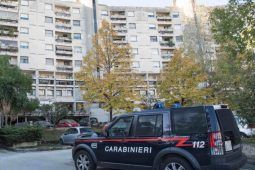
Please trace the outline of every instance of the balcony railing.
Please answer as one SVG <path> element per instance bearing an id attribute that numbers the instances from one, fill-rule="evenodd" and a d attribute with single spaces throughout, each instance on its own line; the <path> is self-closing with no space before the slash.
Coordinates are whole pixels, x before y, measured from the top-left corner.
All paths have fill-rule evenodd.
<path id="1" fill-rule="evenodd" d="M 120 44 L 127 44 L 128 43 L 127 40 L 113 40 L 113 43 Z"/>
<path id="2" fill-rule="evenodd" d="M 58 71 L 73 71 L 73 67 L 72 66 L 64 65 L 57 65 L 56 67 Z"/>
<path id="3" fill-rule="evenodd" d="M 157 16 L 157 21 L 160 21 L 167 22 L 171 21 L 171 17 L 169 16 Z"/>
<path id="4" fill-rule="evenodd" d="M 0 30 L 0 36 L 3 37 L 13 37 L 11 38 L 16 37 L 18 36 L 18 31 L 14 31 L 4 30 Z"/>
<path id="5" fill-rule="evenodd" d="M 0 8 L 10 10 L 18 10 L 18 2 L 16 1 L 4 1 L 2 2 L 1 0 Z"/>
<path id="6" fill-rule="evenodd" d="M 4 18 L 0 18 L 0 22 L 2 22 L 12 24 L 17 24 L 18 23 L 18 19 L 12 19 Z"/>
<path id="7" fill-rule="evenodd" d="M 171 41 L 160 41 L 160 45 L 164 47 L 173 47 L 176 45 Z"/>
<path id="8" fill-rule="evenodd" d="M 0 48 L 0 52 L 6 52 L 13 53 L 17 53 L 18 51 L 18 47 L 16 46 L 2 46 L 1 44 Z"/>
<path id="9" fill-rule="evenodd" d="M 59 43 L 72 43 L 72 39 L 67 37 L 64 37 L 56 36 L 55 41 Z"/>
<path id="10" fill-rule="evenodd" d="M 115 14 L 110 16 L 111 20 L 121 21 L 125 21 L 126 19 L 126 15 L 123 15 Z"/>
<path id="11" fill-rule="evenodd" d="M 58 9 L 55 9 L 55 14 L 56 16 L 65 17 L 71 17 L 71 15 L 70 11 Z"/>
<path id="12" fill-rule="evenodd" d="M 56 26 L 54 26 L 58 29 L 60 29 L 70 31 L 71 30 L 71 26 L 70 23 L 66 23 L 56 22 Z"/>
<path id="13" fill-rule="evenodd" d="M 167 60 L 171 59 L 173 55 L 174 54 L 168 53 L 164 53 L 166 54 L 162 54 L 161 57 L 162 59 Z"/>
<path id="14" fill-rule="evenodd" d="M 161 34 L 173 34 L 173 29 L 171 28 L 169 29 L 160 29 L 158 32 Z"/>

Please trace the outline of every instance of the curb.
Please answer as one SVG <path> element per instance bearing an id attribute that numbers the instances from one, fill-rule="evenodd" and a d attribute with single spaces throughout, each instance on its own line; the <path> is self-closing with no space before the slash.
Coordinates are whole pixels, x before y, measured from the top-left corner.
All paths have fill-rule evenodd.
<path id="1" fill-rule="evenodd" d="M 72 146 L 63 146 L 57 147 L 51 146 L 53 147 L 45 147 L 39 148 L 41 147 L 37 148 L 15 148 L 17 149 L 11 148 L 3 148 L 9 151 L 16 152 L 22 152 L 20 153 L 29 152 L 35 152 L 44 151 L 48 151 L 63 150 L 72 149 Z"/>

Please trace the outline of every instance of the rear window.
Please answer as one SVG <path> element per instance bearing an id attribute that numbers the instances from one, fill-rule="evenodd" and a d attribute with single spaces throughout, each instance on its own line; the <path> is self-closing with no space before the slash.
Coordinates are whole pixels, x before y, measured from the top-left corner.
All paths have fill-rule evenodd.
<path id="1" fill-rule="evenodd" d="M 216 110 L 216 112 L 219 122 L 221 129 L 222 133 L 223 131 L 224 139 L 227 140 L 231 140 L 233 144 L 237 144 L 240 143 L 240 135 L 238 127 L 236 123 L 236 121 L 232 112 L 228 109 L 218 109 L 220 110 Z"/>
<path id="2" fill-rule="evenodd" d="M 186 108 L 172 109 L 171 112 L 172 118 L 171 116 L 172 124 L 172 130 L 173 134 L 180 135 L 188 135 L 196 133 L 207 133 L 207 126 L 206 115 L 204 111 L 203 107 L 198 107 L 196 108 Z"/>

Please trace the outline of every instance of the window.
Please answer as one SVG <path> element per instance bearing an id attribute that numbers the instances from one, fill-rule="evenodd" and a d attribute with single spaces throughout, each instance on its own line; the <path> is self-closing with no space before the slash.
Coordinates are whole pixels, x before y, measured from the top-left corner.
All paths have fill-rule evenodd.
<path id="1" fill-rule="evenodd" d="M 129 11 L 128 13 L 128 17 L 134 17 L 135 15 L 136 14 L 132 11 Z"/>
<path id="2" fill-rule="evenodd" d="M 54 94 L 54 90 L 47 90 L 47 96 L 53 96 Z"/>
<path id="3" fill-rule="evenodd" d="M 45 23 L 53 23 L 53 18 L 51 17 L 45 17 Z"/>
<path id="4" fill-rule="evenodd" d="M 79 131 L 75 128 L 71 128 L 69 129 L 64 133 L 67 134 L 77 134 L 78 132 Z"/>
<path id="5" fill-rule="evenodd" d="M 24 6 L 29 6 L 29 1 L 27 0 L 21 0 L 21 5 Z"/>
<path id="6" fill-rule="evenodd" d="M 79 33 L 74 33 L 73 36 L 74 39 L 81 40 L 81 34 Z"/>
<path id="7" fill-rule="evenodd" d="M 56 96 L 62 96 L 62 90 L 56 90 Z"/>
<path id="8" fill-rule="evenodd" d="M 80 60 L 75 60 L 75 67 L 81 67 L 82 65 L 82 61 Z"/>
<path id="9" fill-rule="evenodd" d="M 154 29 L 155 30 L 156 29 L 156 25 L 154 24 L 149 24 L 149 29 Z"/>
<path id="10" fill-rule="evenodd" d="M 29 48 L 29 43 L 27 42 L 20 42 L 20 48 L 27 49 Z"/>
<path id="11" fill-rule="evenodd" d="M 157 48 L 153 48 L 152 47 L 151 52 L 153 55 L 158 55 L 159 54 L 159 50 Z"/>
<path id="12" fill-rule="evenodd" d="M 129 29 L 136 29 L 136 23 L 129 23 Z"/>
<path id="13" fill-rule="evenodd" d="M 180 43 L 183 42 L 183 36 L 176 36 L 176 42 Z"/>
<path id="14" fill-rule="evenodd" d="M 179 12 L 173 12 L 172 16 L 174 17 L 172 18 L 179 18 Z"/>
<path id="15" fill-rule="evenodd" d="M 80 20 L 73 20 L 73 26 L 80 26 Z"/>
<path id="16" fill-rule="evenodd" d="M 20 19 L 23 20 L 29 20 L 29 15 L 27 14 L 21 13 L 20 15 Z"/>
<path id="17" fill-rule="evenodd" d="M 45 36 L 48 37 L 53 37 L 53 31 L 51 30 L 45 30 Z"/>
<path id="18" fill-rule="evenodd" d="M 45 6 L 45 10 L 52 10 L 53 9 L 52 4 L 50 4 L 46 3 Z"/>
<path id="19" fill-rule="evenodd" d="M 44 89 L 40 89 L 39 92 L 39 96 L 45 96 L 45 90 Z"/>
<path id="20" fill-rule="evenodd" d="M 150 36 L 150 42 L 157 42 L 158 40 L 157 41 L 157 36 Z"/>
<path id="21" fill-rule="evenodd" d="M 45 50 L 49 51 L 53 51 L 53 44 L 45 44 Z"/>
<path id="22" fill-rule="evenodd" d="M 75 46 L 74 49 L 74 53 L 82 53 L 82 47 Z"/>
<path id="23" fill-rule="evenodd" d="M 73 96 L 73 91 L 71 90 L 67 90 L 67 96 Z"/>
<path id="24" fill-rule="evenodd" d="M 132 67 L 135 68 L 140 68 L 140 62 L 138 61 L 134 61 Z"/>
<path id="25" fill-rule="evenodd" d="M 155 16 L 154 17 L 154 12 L 148 12 L 148 17 L 150 18 L 154 18 Z"/>
<path id="26" fill-rule="evenodd" d="M 138 48 L 133 48 L 132 50 L 132 54 L 138 54 Z"/>
<path id="27" fill-rule="evenodd" d="M 29 34 L 29 28 L 25 27 L 21 27 L 20 30 L 20 34 Z"/>
<path id="28" fill-rule="evenodd" d="M 142 137 L 147 136 L 147 137 L 151 136 L 152 137 L 157 136 L 161 136 L 162 134 L 162 115 L 154 115 L 152 116 L 139 116 L 136 128 L 136 136 Z"/>
<path id="29" fill-rule="evenodd" d="M 175 24 L 174 27 L 175 30 L 181 30 L 182 28 L 181 24 Z"/>
<path id="30" fill-rule="evenodd" d="M 172 112 L 172 119 L 171 117 L 172 123 L 172 129 L 174 134 L 179 135 L 188 135 L 196 133 L 205 133 L 207 132 L 207 128 L 206 117 L 205 113 L 202 107 L 199 107 L 195 108 L 191 108 L 173 109 Z"/>
<path id="31" fill-rule="evenodd" d="M 101 16 L 108 16 L 108 11 L 101 11 Z"/>
<path id="32" fill-rule="evenodd" d="M 29 62 L 29 60 L 28 56 L 20 56 L 20 63 L 24 64 L 28 64 Z"/>
<path id="33" fill-rule="evenodd" d="M 132 35 L 131 37 L 130 35 L 130 41 L 133 42 L 137 42 L 137 36 L 136 35 Z"/>
<path id="34" fill-rule="evenodd" d="M 54 65 L 54 59 L 50 58 L 46 58 L 46 65 Z"/>
<path id="35" fill-rule="evenodd" d="M 109 136 L 112 137 L 118 137 L 129 136 L 130 132 L 130 130 L 132 123 L 133 117 L 122 117 L 124 118 L 120 118 L 109 130 Z"/>
<path id="36" fill-rule="evenodd" d="M 153 61 L 152 63 L 152 67 L 155 68 L 160 68 L 160 62 L 158 61 Z"/>
<path id="37" fill-rule="evenodd" d="M 78 8 L 73 8 L 73 10 L 72 10 L 74 14 L 80 14 L 80 9 Z"/>

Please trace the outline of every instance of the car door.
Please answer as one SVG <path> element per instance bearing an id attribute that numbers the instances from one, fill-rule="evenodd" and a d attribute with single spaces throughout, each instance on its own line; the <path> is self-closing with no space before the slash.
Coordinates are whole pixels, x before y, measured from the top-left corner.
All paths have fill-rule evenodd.
<path id="1" fill-rule="evenodd" d="M 71 128 L 67 130 L 66 135 L 64 135 L 64 139 L 65 143 L 69 144 L 73 144 L 78 134 L 79 134 L 78 129 L 74 128 Z"/>
<path id="2" fill-rule="evenodd" d="M 125 138 L 124 143 L 123 141 L 123 150 L 126 150 L 127 147 L 127 151 L 125 154 L 125 158 L 133 158 L 131 159 L 123 159 L 122 163 L 127 164 L 139 165 L 148 166 L 152 166 L 155 157 L 157 153 L 165 147 L 166 147 L 166 143 L 162 142 L 160 139 L 162 135 L 163 131 L 163 115 L 161 114 L 152 114 L 148 115 L 137 115 L 135 119 L 134 130 L 133 135 Z"/>
<path id="3" fill-rule="evenodd" d="M 124 138 L 130 136 L 130 131 L 132 124 L 133 120 L 133 116 L 128 116 L 124 117 L 121 117 L 114 122 L 107 130 L 107 137 L 98 143 L 98 155 L 99 161 L 106 162 L 122 163 L 124 159 L 127 159 L 125 152 L 122 151 Z"/>

